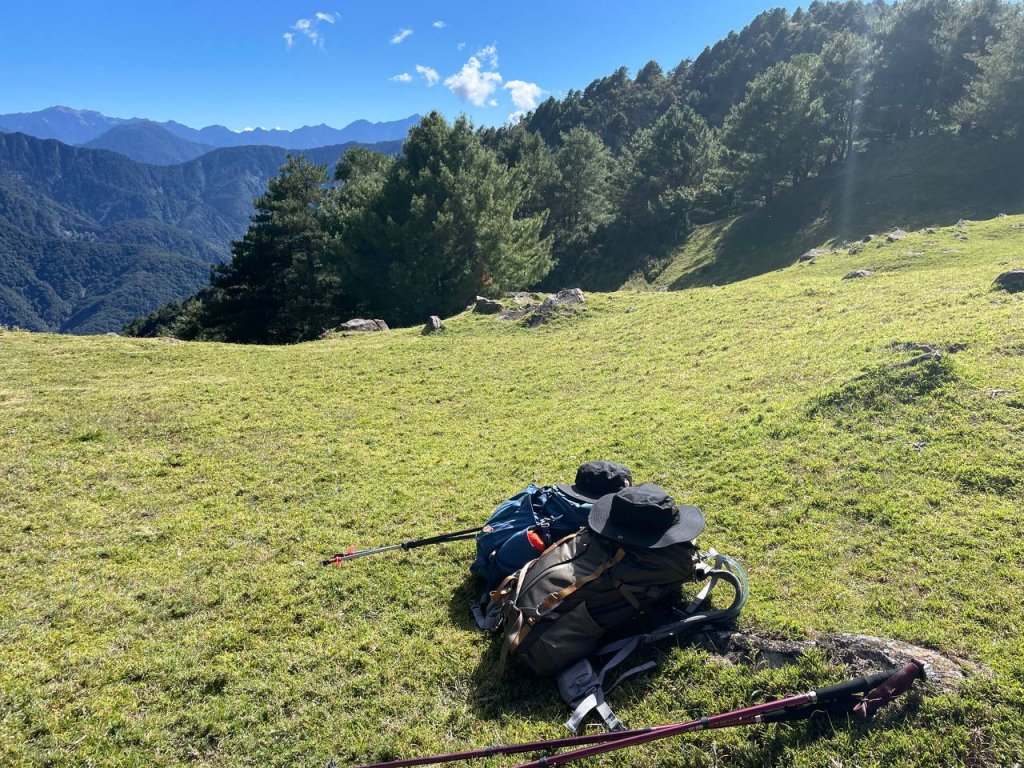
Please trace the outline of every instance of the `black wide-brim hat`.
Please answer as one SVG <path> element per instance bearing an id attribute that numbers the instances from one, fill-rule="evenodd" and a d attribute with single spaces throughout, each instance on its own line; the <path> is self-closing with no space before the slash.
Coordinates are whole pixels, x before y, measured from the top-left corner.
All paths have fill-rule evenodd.
<path id="1" fill-rule="evenodd" d="M 589 514 L 588 525 L 596 533 L 620 543 L 654 549 L 694 540 L 704 530 L 705 522 L 703 514 L 696 506 L 680 505 L 659 486 L 650 483 L 625 488 L 617 493 L 607 495 L 595 502 Z"/>
<path id="2" fill-rule="evenodd" d="M 632 475 L 630 469 L 622 465 L 611 461 L 599 460 L 585 463 L 578 468 L 574 485 L 556 484 L 557 488 L 567 495 L 584 502 L 592 504 L 605 495 L 616 492 L 632 484 Z"/>

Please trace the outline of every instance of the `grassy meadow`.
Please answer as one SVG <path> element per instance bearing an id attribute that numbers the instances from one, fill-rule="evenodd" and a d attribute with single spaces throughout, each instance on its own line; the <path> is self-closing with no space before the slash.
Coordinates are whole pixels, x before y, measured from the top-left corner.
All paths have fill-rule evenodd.
<path id="1" fill-rule="evenodd" d="M 346 546 L 375 546 L 480 524 L 499 501 L 529 483 L 571 480 L 578 463 L 611 458 L 704 510 L 709 524 L 700 542 L 738 557 L 749 570 L 752 594 L 740 625 L 787 638 L 846 631 L 893 637 L 984 663 L 993 675 L 974 677 L 958 695 L 912 695 L 867 724 L 782 725 L 700 733 L 609 756 L 598 764 L 623 766 L 1010 766 L 1024 759 L 1024 298 L 990 290 L 997 273 L 1024 265 L 1024 217 L 1003 217 L 836 252 L 725 286 L 589 295 L 587 311 L 535 331 L 468 313 L 447 320 L 444 335 L 423 338 L 418 328 L 276 348 L 0 331 L 0 766 L 324 766 L 332 758 L 347 764 L 564 735 L 565 708 L 552 681 L 494 675 L 499 643 L 477 631 L 465 605 L 478 589 L 468 576 L 472 542 L 381 555 L 325 570 L 319 558 Z M 810 656 L 791 668 L 755 671 L 689 647 L 652 651 L 660 665 L 610 694 L 611 705 L 632 727 L 691 718 L 840 681 L 847 671 L 826 656 Z M 908 369 L 891 367 L 918 354 L 908 344 L 930 344 L 946 353 Z M 872 278 L 841 280 L 858 267 L 874 270 Z M 511 756 L 479 763 L 497 767 L 523 762 Z"/>

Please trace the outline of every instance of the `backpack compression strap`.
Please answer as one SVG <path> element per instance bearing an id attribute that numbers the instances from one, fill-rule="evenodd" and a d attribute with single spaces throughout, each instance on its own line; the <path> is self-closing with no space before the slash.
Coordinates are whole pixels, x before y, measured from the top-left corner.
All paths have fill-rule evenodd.
<path id="1" fill-rule="evenodd" d="M 590 662 L 585 659 L 569 667 L 558 676 L 559 691 L 566 702 L 574 711 L 565 726 L 574 733 L 584 718 L 595 709 L 601 716 L 610 731 L 624 727 L 605 702 L 604 679 L 609 672 L 620 664 L 641 646 L 673 636 L 706 630 L 731 620 L 739 614 L 749 595 L 749 586 L 745 572 L 734 559 L 711 550 L 703 558 L 713 559 L 714 569 L 702 564 L 703 577 L 710 579 L 684 610 L 685 618 L 664 625 L 647 634 L 628 637 L 604 646 L 594 653 L 595 657 L 612 656 L 596 673 Z M 724 610 L 698 612 L 720 580 L 728 581 L 736 592 L 732 604 Z M 624 671 L 607 689 L 608 693 L 625 679 L 657 666 L 651 661 Z"/>

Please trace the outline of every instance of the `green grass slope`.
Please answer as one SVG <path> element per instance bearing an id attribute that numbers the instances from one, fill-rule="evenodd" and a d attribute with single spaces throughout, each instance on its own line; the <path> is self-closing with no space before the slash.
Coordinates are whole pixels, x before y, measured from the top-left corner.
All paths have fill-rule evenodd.
<path id="1" fill-rule="evenodd" d="M 750 213 L 700 226 L 650 282 L 675 289 L 732 282 L 790 265 L 805 251 L 824 244 L 838 245 L 899 227 L 908 230 L 953 223 L 961 219 L 989 219 L 1001 213 L 1024 213 L 1024 141 L 973 141 L 950 137 L 937 137 L 876 146 L 778 196 L 772 204 Z"/>
<path id="2" fill-rule="evenodd" d="M 1024 579 L 1021 510 L 1024 499 L 1024 300 L 990 289 L 995 274 L 1024 262 L 1024 216 L 966 224 L 964 241 L 950 228 L 850 255 L 839 253 L 728 286 L 681 291 L 592 295 L 586 313 L 535 331 L 470 314 L 452 318 L 444 335 L 424 338 L 416 329 L 278 348 L 4 332 L 0 343 L 0 765 L 274 766 L 344 764 L 560 735 L 566 711 L 550 681 L 494 677 L 498 644 L 477 632 L 465 606 L 477 587 L 466 577 L 473 546 L 467 542 L 359 560 L 339 569 L 320 569 L 318 557 L 346 544 L 369 546 L 479 524 L 498 501 L 531 481 L 563 481 L 582 460 L 603 457 L 628 462 L 639 480 L 660 482 L 679 499 L 702 506 L 710 523 L 701 540 L 743 560 L 754 590 L 741 624 L 779 635 L 805 637 L 840 631 L 892 636 L 985 663 L 994 676 L 973 678 L 959 695 L 914 696 L 867 724 L 775 726 L 700 734 L 628 751 L 599 764 L 623 766 L 1009 766 L 1024 759 Z M 823 655 L 785 669 L 752 671 L 691 648 L 662 648 L 657 671 L 629 682 L 610 696 L 617 713 L 636 726 L 725 710 L 841 679 L 845 671 Z M 921 366 L 890 367 L 913 356 L 909 342 L 955 351 Z M 871 278 L 842 281 L 843 274 L 862 266 L 876 270 Z"/>

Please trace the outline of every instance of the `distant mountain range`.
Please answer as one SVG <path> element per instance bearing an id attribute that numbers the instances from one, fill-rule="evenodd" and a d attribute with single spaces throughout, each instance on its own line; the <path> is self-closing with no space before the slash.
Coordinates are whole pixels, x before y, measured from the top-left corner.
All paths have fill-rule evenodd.
<path id="1" fill-rule="evenodd" d="M 373 123 L 360 119 L 339 130 L 326 125 L 306 126 L 292 131 L 259 129 L 239 132 L 217 125 L 196 129 L 171 121 L 160 123 L 140 118 L 112 118 L 95 111 L 56 106 L 36 112 L 0 115 L 0 132 L 18 132 L 44 139 L 54 139 L 66 144 L 108 149 L 125 154 L 141 162 L 164 164 L 187 161 L 215 148 L 243 146 L 271 146 L 289 149 L 306 149 L 350 143 L 370 144 L 404 139 L 411 127 L 419 122 L 420 116 L 415 114 L 401 120 Z"/>
<path id="2" fill-rule="evenodd" d="M 149 313 L 169 301 L 184 298 L 207 283 L 210 265 L 230 256 L 230 241 L 243 234 L 252 211 L 252 202 L 283 163 L 289 150 L 270 146 L 248 146 L 211 149 L 185 162 L 162 166 L 140 163 L 112 151 L 72 146 L 19 133 L 0 135 L 0 323 L 34 330 L 85 333 L 116 331 L 133 318 Z M 156 124 L 141 121 L 115 126 L 122 147 L 153 134 L 165 141 L 168 131 Z M 300 150 L 315 162 L 333 164 L 355 142 Z M 197 151 L 193 143 L 173 137 L 161 145 L 166 161 Z M 367 145 L 388 155 L 400 152 L 401 140 Z M 77 137 L 98 146 L 112 139 L 93 136 L 83 129 Z"/>
<path id="3" fill-rule="evenodd" d="M 96 138 L 84 143 L 83 147 L 95 149 L 104 149 L 120 153 L 138 162 L 157 165 L 171 165 L 189 161 L 215 149 L 212 145 L 193 142 L 172 133 L 155 122 L 147 121 L 140 121 L 117 125 Z"/>

